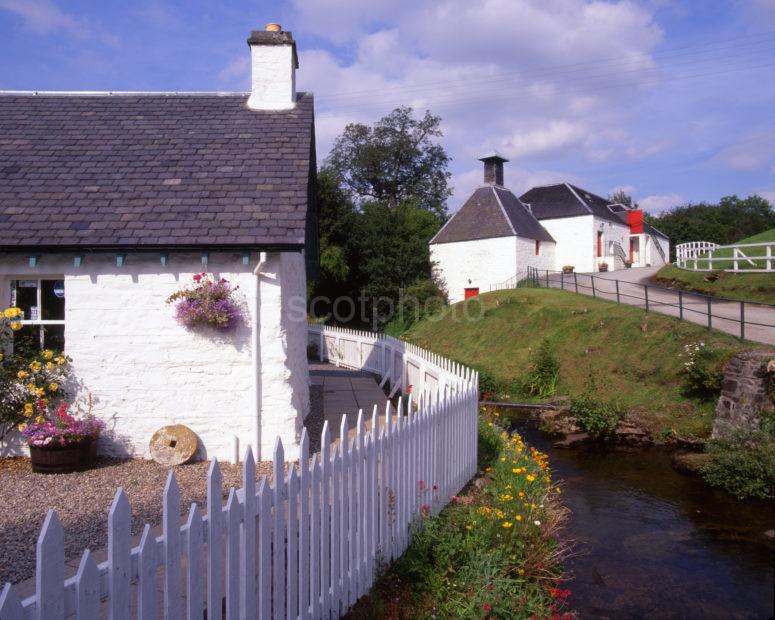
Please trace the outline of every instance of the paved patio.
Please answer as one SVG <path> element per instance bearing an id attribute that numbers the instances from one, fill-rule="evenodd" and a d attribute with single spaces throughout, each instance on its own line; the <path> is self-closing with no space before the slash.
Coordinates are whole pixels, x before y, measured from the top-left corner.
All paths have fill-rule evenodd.
<path id="1" fill-rule="evenodd" d="M 338 437 L 342 416 L 346 414 L 349 430 L 355 429 L 359 410 L 363 411 L 365 420 L 370 421 L 374 405 L 377 405 L 380 416 L 384 416 L 385 404 L 388 399 L 386 394 L 379 386 L 377 377 L 371 373 L 343 368 L 324 363 L 310 363 L 310 376 L 311 386 L 322 386 L 322 400 L 323 420 L 328 421 L 333 437 Z"/>

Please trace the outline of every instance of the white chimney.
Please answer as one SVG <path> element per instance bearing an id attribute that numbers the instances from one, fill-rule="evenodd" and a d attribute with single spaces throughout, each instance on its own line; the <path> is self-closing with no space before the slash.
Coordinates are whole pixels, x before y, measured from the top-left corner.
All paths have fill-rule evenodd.
<path id="1" fill-rule="evenodd" d="M 294 108 L 296 99 L 295 80 L 295 71 L 298 67 L 298 62 L 295 43 L 290 32 L 283 32 L 279 24 L 269 23 L 264 31 L 253 31 L 248 41 L 251 53 L 251 91 L 248 101 L 248 107 L 254 110 L 284 110 Z"/>

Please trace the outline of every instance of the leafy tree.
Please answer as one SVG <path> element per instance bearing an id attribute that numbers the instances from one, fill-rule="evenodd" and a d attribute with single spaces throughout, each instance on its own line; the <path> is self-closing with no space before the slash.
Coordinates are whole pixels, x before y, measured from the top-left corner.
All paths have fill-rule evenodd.
<path id="1" fill-rule="evenodd" d="M 672 246 L 691 241 L 706 241 L 727 245 L 775 227 L 775 211 L 767 200 L 757 195 L 742 199 L 734 195 L 722 198 L 718 204 L 702 203 L 679 206 L 657 217 L 646 214 L 646 220 L 670 237 Z"/>
<path id="2" fill-rule="evenodd" d="M 450 196 L 448 164 L 450 160 L 443 147 L 434 141 L 442 135 L 440 128 L 441 119 L 427 111 L 422 119 L 414 119 L 412 107 L 398 107 L 371 127 L 360 123 L 348 124 L 335 143 L 326 163 L 352 201 L 360 206 L 371 201 L 383 203 L 391 208 L 411 199 L 418 207 L 442 217 L 446 215 L 445 201 Z"/>
<path id="3" fill-rule="evenodd" d="M 609 194 L 608 199 L 610 203 L 618 203 L 635 209 L 639 208 L 638 203 L 634 201 L 632 197 L 623 190 L 621 188 L 612 194 Z"/>
<path id="4" fill-rule="evenodd" d="M 397 308 L 401 290 L 423 280 L 431 279 L 431 262 L 427 243 L 439 228 L 440 221 L 434 214 L 409 202 L 401 202 L 394 209 L 383 203 L 366 203 L 357 222 L 354 238 L 358 260 L 354 267 L 354 279 L 358 290 L 366 297 L 369 316 L 378 318 L 376 323 L 383 324 Z"/>

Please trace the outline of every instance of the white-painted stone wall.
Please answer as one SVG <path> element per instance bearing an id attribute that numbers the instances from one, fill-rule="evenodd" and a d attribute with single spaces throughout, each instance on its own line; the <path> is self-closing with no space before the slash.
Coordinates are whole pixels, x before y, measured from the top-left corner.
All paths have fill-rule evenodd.
<path id="1" fill-rule="evenodd" d="M 595 243 L 593 230 L 594 218 L 591 214 L 582 216 L 540 220 L 541 224 L 555 240 L 556 244 L 554 265 L 552 269 L 561 270 L 564 265 L 573 265 L 576 271 L 581 272 L 590 271 L 595 268 L 594 257 L 595 248 L 591 247 L 590 243 Z"/>
<path id="2" fill-rule="evenodd" d="M 158 254 L 129 254 L 123 267 L 117 267 L 114 255 L 87 255 L 79 268 L 74 267 L 72 256 L 43 255 L 37 267 L 29 267 L 27 257 L 7 255 L 0 258 L 0 302 L 7 306 L 10 278 L 64 278 L 66 307 L 65 324 L 65 352 L 73 359 L 73 371 L 80 384 L 77 398 L 82 406 L 90 391 L 94 401 L 94 414 L 105 420 L 109 429 L 99 443 L 103 454 L 148 456 L 148 442 L 158 427 L 178 423 L 191 427 L 201 439 L 200 457 L 231 458 L 234 436 L 238 436 L 242 453 L 248 444 L 258 449 L 257 458 L 269 458 L 267 432 L 282 435 L 288 457 L 295 458 L 300 421 L 309 409 L 306 351 L 306 314 L 300 321 L 290 312 L 292 296 L 305 297 L 304 259 L 301 254 L 268 254 L 260 277 L 253 274 L 260 255 L 252 253 L 249 265 L 242 265 L 242 254 L 210 254 L 207 272 L 240 286 L 236 296 L 243 306 L 245 321 L 234 333 L 222 334 L 209 329 L 190 330 L 176 323 L 173 306 L 164 302 L 170 294 L 192 283 L 192 275 L 203 270 L 199 254 L 171 254 L 167 266 L 161 266 Z"/>
<path id="3" fill-rule="evenodd" d="M 436 264 L 436 270 L 445 284 L 451 304 L 464 299 L 465 288 L 479 288 L 481 293 L 488 292 L 491 286 L 505 281 L 517 274 L 517 236 L 501 237 L 448 243 L 430 244 L 431 261 Z"/>
<path id="4" fill-rule="evenodd" d="M 556 243 L 545 241 L 541 241 L 538 256 L 535 252 L 535 240 L 521 237 L 517 237 L 517 268 L 516 272 L 522 272 L 528 267 L 534 267 L 540 270 L 554 270 L 556 259 L 555 255 L 556 247 Z"/>
<path id="5" fill-rule="evenodd" d="M 609 271 L 625 268 L 622 260 L 617 259 L 611 248 L 611 242 L 618 242 L 626 255 L 629 255 L 629 247 L 630 227 L 623 223 L 619 224 L 602 218 L 594 218 L 592 237 L 592 248 L 593 266 L 591 270 L 597 271 L 600 263 L 603 262 L 607 263 Z M 603 258 L 597 257 L 597 231 L 603 230 Z"/>

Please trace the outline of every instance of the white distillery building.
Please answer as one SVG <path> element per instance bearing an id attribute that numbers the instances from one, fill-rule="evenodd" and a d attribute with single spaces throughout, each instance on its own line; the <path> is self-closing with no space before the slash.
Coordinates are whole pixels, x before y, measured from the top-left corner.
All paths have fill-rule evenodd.
<path id="1" fill-rule="evenodd" d="M 599 272 L 603 263 L 608 270 L 626 268 L 626 261 L 635 267 L 665 264 L 669 259 L 669 238 L 643 220 L 643 211 L 614 203 L 568 183 L 563 183 L 533 188 L 518 198 L 504 186 L 503 164 L 508 160 L 495 152 L 480 158 L 484 163 L 484 182 L 429 242 L 432 262 L 453 303 L 513 280 L 531 268 L 560 271 L 566 265 L 580 272 Z"/>
<path id="2" fill-rule="evenodd" d="M 313 96 L 295 91 L 296 47 L 290 32 L 256 31 L 247 39 L 252 60 L 251 93 L 0 93 L 0 304 L 18 304 L 25 312 L 22 332 L 46 348 L 62 349 L 71 357 L 80 405 L 91 393 L 95 414 L 108 423 L 98 449 L 105 454 L 147 456 L 150 436 L 163 425 L 185 424 L 201 438 L 200 457 L 230 457 L 237 437 L 242 452 L 250 444 L 259 458 L 270 458 L 276 436 L 281 437 L 289 459 L 295 459 L 302 422 L 309 409 L 306 308 L 306 279 L 317 260 L 317 218 L 314 202 L 316 173 Z M 239 286 L 234 298 L 242 306 L 244 319 L 234 332 L 222 333 L 209 328 L 189 329 L 176 322 L 174 307 L 164 302 L 169 295 L 191 284 L 193 275 L 203 271 Z M 19 453 L 24 447 L 18 436 L 2 447 L 4 453 Z"/>
<path id="3" fill-rule="evenodd" d="M 555 269 L 555 240 L 531 213 L 527 206 L 504 186 L 503 163 L 509 161 L 494 152 L 479 158 L 484 164 L 484 184 L 478 188 L 430 241 L 430 255 L 438 275 L 445 284 L 451 303 L 490 290 L 490 286 L 503 282 L 528 266 L 537 266 L 543 269 Z"/>

